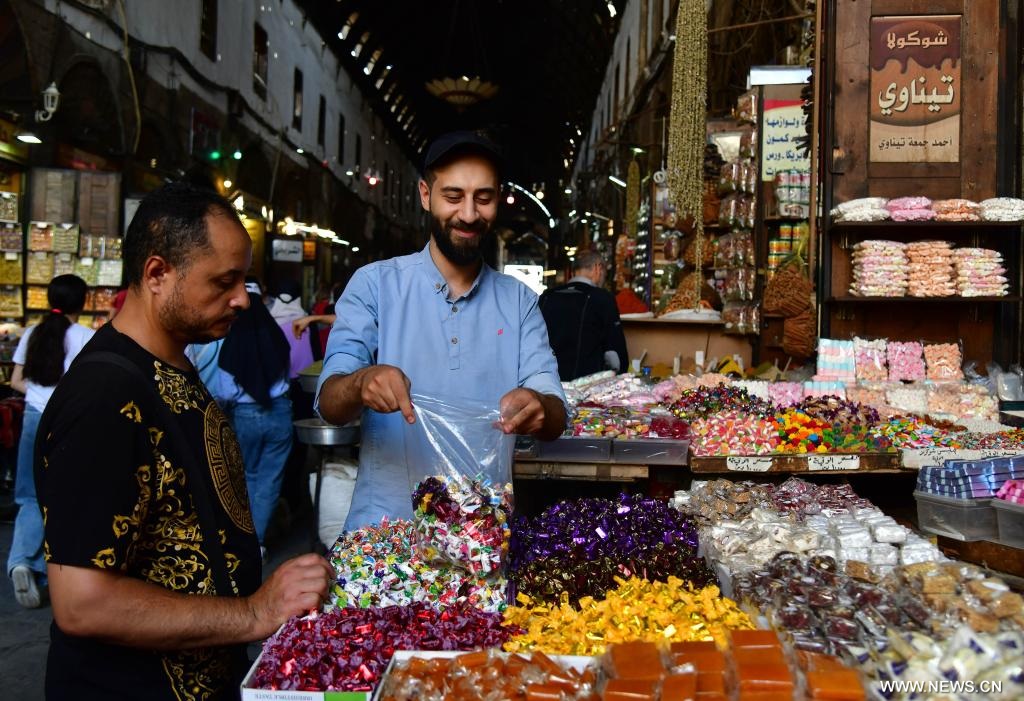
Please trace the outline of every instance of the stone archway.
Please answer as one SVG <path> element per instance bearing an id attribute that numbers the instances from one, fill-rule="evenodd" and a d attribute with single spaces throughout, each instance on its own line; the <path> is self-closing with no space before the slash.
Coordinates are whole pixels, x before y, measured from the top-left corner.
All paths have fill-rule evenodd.
<path id="1" fill-rule="evenodd" d="M 53 119 L 59 140 L 70 145 L 101 156 L 122 156 L 126 150 L 118 99 L 99 63 L 91 59 L 84 58 L 69 67 L 58 82 L 61 98 L 60 107 Z"/>

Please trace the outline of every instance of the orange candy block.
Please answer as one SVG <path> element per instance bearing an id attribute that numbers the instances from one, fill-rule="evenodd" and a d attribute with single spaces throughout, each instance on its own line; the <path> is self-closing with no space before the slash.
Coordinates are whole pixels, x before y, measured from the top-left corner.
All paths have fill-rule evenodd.
<path id="1" fill-rule="evenodd" d="M 531 684 L 526 687 L 526 701 L 557 701 L 564 698 L 562 687 L 552 684 Z"/>
<path id="2" fill-rule="evenodd" d="M 716 649 L 711 651 L 704 651 L 684 652 L 673 655 L 672 663 L 674 667 L 686 664 L 690 664 L 694 665 L 698 673 L 721 673 L 725 671 L 726 665 L 726 659 L 723 653 Z"/>
<path id="3" fill-rule="evenodd" d="M 814 699 L 819 699 L 823 701 L 861 701 L 866 697 L 859 675 L 852 669 L 839 669 L 824 671 L 807 671 L 807 683 L 809 695 Z"/>
<path id="4" fill-rule="evenodd" d="M 662 682 L 661 695 L 661 701 L 695 701 L 697 694 L 697 674 L 673 674 L 666 677 Z"/>
<path id="5" fill-rule="evenodd" d="M 746 664 L 737 666 L 736 675 L 740 692 L 751 691 L 787 691 L 791 694 L 794 687 L 793 675 L 787 666 L 775 664 Z"/>
<path id="6" fill-rule="evenodd" d="M 737 698 L 737 701 L 792 701 L 794 692 L 790 691 L 741 691 Z"/>
<path id="7" fill-rule="evenodd" d="M 801 668 L 806 671 L 817 671 L 844 670 L 848 668 L 837 656 L 806 651 L 797 651 L 797 661 Z"/>
<path id="8" fill-rule="evenodd" d="M 657 697 L 657 680 L 627 679 L 611 679 L 607 684 L 602 695 L 603 701 L 655 701 Z"/>
<path id="9" fill-rule="evenodd" d="M 609 647 L 608 651 L 614 676 L 619 679 L 660 680 L 666 673 L 660 651 L 653 643 L 636 641 L 616 644 Z"/>
<path id="10" fill-rule="evenodd" d="M 733 648 L 756 647 L 781 647 L 780 641 L 776 632 L 769 630 L 737 630 L 730 630 L 731 643 Z"/>
<path id="11" fill-rule="evenodd" d="M 725 679 L 723 674 L 719 673 L 699 673 L 697 676 L 697 687 L 698 693 L 712 692 L 721 694 L 725 694 Z"/>
<path id="12" fill-rule="evenodd" d="M 733 651 L 733 656 L 735 661 L 738 666 L 760 665 L 787 665 L 783 652 L 781 648 L 765 647 L 763 648 L 738 648 Z"/>
<path id="13" fill-rule="evenodd" d="M 670 650 L 672 654 L 698 653 L 705 654 L 714 653 L 720 651 L 714 641 L 681 641 L 671 643 Z"/>

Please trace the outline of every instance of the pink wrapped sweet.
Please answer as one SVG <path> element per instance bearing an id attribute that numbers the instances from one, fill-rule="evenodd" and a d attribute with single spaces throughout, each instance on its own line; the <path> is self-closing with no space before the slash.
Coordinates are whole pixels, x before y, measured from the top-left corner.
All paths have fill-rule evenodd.
<path id="1" fill-rule="evenodd" d="M 922 344 L 918 342 L 909 342 L 889 341 L 887 348 L 887 360 L 889 371 L 889 380 L 895 382 L 925 380 L 926 372 Z"/>
<path id="2" fill-rule="evenodd" d="M 776 407 L 783 408 L 794 406 L 802 401 L 804 397 L 804 388 L 802 383 L 794 382 L 776 382 L 769 385 L 768 390 L 769 398 Z"/>
<path id="3" fill-rule="evenodd" d="M 885 205 L 886 209 L 891 212 L 909 210 L 931 210 L 932 202 L 929 198 L 921 196 L 912 196 L 893 199 L 889 200 Z"/>

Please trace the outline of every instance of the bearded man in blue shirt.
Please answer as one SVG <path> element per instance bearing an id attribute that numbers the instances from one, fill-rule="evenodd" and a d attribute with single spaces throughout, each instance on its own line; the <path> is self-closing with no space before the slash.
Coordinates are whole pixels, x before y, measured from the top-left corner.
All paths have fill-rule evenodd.
<path id="1" fill-rule="evenodd" d="M 566 426 L 566 403 L 536 294 L 514 278 L 496 272 L 482 261 L 481 247 L 496 220 L 500 190 L 501 153 L 491 140 L 472 132 L 452 132 L 437 139 L 427 151 L 419 187 L 421 206 L 432 214 L 431 238 L 421 252 L 369 264 L 356 272 L 336 306 L 337 317 L 329 337 L 316 400 L 318 413 L 328 422 L 342 424 L 361 417 L 362 431 L 359 472 L 346 525 L 347 530 L 377 523 L 382 518 L 412 518 L 410 481 L 427 475 L 410 475 L 406 460 L 403 425 L 416 422 L 409 391 L 438 399 L 460 398 L 500 408 L 502 431 L 550 440 L 558 437 Z"/>

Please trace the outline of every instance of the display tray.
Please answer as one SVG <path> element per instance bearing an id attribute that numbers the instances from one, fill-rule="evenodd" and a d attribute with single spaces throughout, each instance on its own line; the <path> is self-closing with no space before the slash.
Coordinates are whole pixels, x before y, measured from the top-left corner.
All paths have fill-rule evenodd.
<path id="1" fill-rule="evenodd" d="M 240 688 L 242 701 L 367 701 L 372 696 L 370 692 L 313 691 L 257 689 L 253 687 L 253 678 L 263 656 L 262 651 L 253 663 L 243 680 Z"/>
<path id="2" fill-rule="evenodd" d="M 532 452 L 528 455 L 521 452 L 519 448 L 521 444 L 517 442 L 517 457 L 525 458 L 527 457 L 545 461 L 607 462 L 611 460 L 612 446 L 612 439 L 608 438 L 584 437 L 561 437 L 552 441 L 533 441 Z"/>
<path id="3" fill-rule="evenodd" d="M 690 456 L 689 461 L 690 469 L 695 473 L 713 473 L 766 472 L 778 473 L 809 472 L 853 473 L 858 472 L 900 472 L 900 459 L 898 453 L 872 453 L 842 454 L 739 456 Z"/>
<path id="4" fill-rule="evenodd" d="M 1016 548 L 1024 548 L 1024 505 L 999 499 L 992 499 L 990 505 L 996 510 L 998 533 L 998 540 L 1000 544 Z"/>
<path id="5" fill-rule="evenodd" d="M 396 651 L 392 658 L 372 696 L 367 697 L 375 701 L 380 701 L 386 683 L 394 667 L 397 662 L 407 660 L 413 657 L 419 657 L 428 659 L 441 657 L 446 658 L 455 657 L 466 653 L 459 651 Z M 583 656 L 549 655 L 550 658 L 561 665 L 571 667 L 579 671 L 596 662 L 596 658 Z M 528 658 L 531 654 L 527 652 L 520 655 Z M 329 701 L 335 697 L 323 697 Z"/>
<path id="6" fill-rule="evenodd" d="M 923 531 L 962 541 L 996 540 L 999 535 L 996 510 L 992 507 L 990 499 L 958 499 L 941 496 L 915 490 L 914 495 L 917 502 L 918 527 Z"/>
<path id="7" fill-rule="evenodd" d="M 685 440 L 662 438 L 647 438 L 643 439 L 616 439 L 612 441 L 612 459 L 617 462 L 656 465 L 673 465 L 684 466 L 688 464 L 689 441 Z"/>

